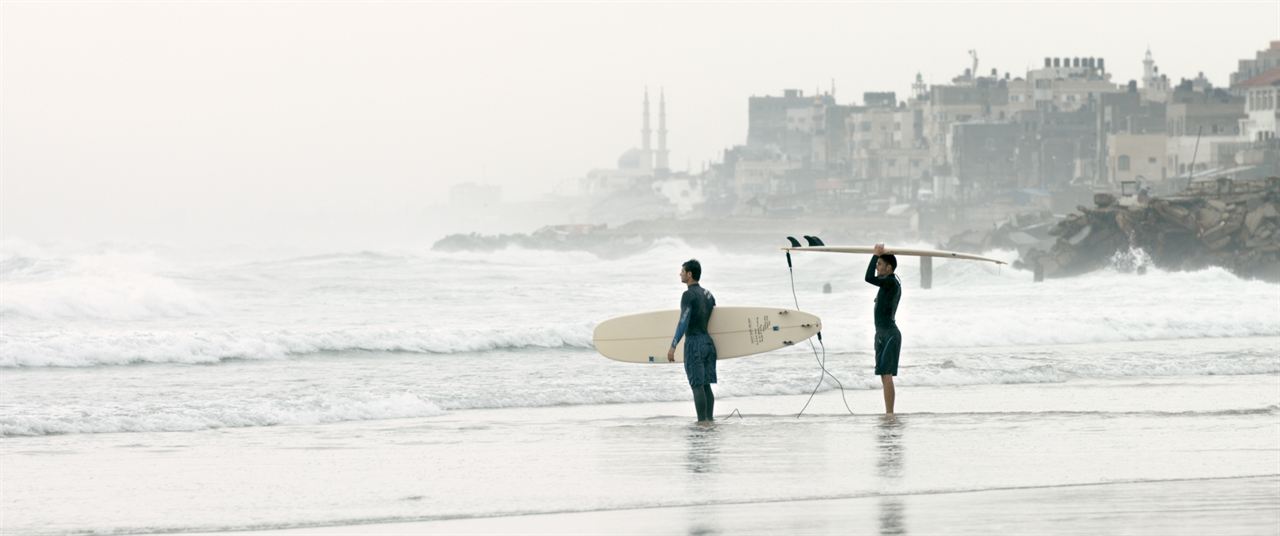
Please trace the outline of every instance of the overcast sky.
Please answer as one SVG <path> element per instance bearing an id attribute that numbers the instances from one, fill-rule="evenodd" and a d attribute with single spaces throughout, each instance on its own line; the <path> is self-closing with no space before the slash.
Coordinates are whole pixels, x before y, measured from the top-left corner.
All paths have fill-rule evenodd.
<path id="1" fill-rule="evenodd" d="M 1175 80 L 1202 72 L 1220 86 L 1237 65 L 1280 37 L 1280 2 L 1046 3 L 593 4 L 381 2 L 4 2 L 2 10 L 2 229 L 4 239 L 45 240 L 226 241 L 323 240 L 340 235 L 344 246 L 402 241 L 415 235 L 416 216 L 441 200 L 453 182 L 500 183 L 508 199 L 527 199 L 594 168 L 613 167 L 620 153 L 639 144 L 642 93 L 647 85 L 654 98 L 665 87 L 672 167 L 695 169 L 746 138 L 747 98 L 793 88 L 829 90 L 833 80 L 840 103 L 860 102 L 862 91 L 907 91 L 917 71 L 930 83 L 946 83 L 970 64 L 968 49 L 977 49 L 982 73 L 994 68 L 1018 76 L 1050 56 L 1103 57 L 1116 82 L 1141 77 L 1141 58 L 1149 45 L 1162 71 Z"/>

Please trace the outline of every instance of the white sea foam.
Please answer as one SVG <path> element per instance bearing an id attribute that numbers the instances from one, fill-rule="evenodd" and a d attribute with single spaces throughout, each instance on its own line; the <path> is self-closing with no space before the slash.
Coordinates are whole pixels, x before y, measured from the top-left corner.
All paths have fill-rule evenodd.
<path id="1" fill-rule="evenodd" d="M 442 358 L 429 364 L 406 360 L 387 362 L 348 360 L 334 362 L 327 373 L 300 372 L 287 365 L 243 367 L 237 371 L 167 367 L 133 372 L 115 371 L 109 377 L 79 376 L 75 388 L 49 385 L 14 402 L 13 410 L 0 417 L 0 436 L 18 436 L 90 433 L 189 431 L 218 428 L 310 424 L 435 416 L 447 411 L 519 407 L 542 407 L 682 401 L 690 396 L 677 368 L 624 365 L 632 372 L 620 378 L 596 356 L 580 353 L 550 363 L 512 354 L 482 367 L 469 357 Z M 1144 351 L 1110 352 L 1104 347 L 1077 359 L 1061 349 L 1032 355 L 985 355 L 977 350 L 951 360 L 936 353 L 912 356 L 912 363 L 901 368 L 897 383 L 908 388 L 1059 383 L 1072 381 L 1192 376 L 1280 374 L 1280 363 L 1255 343 L 1239 342 L 1228 352 L 1151 353 Z M 815 364 L 795 359 L 732 360 L 721 364 L 721 384 L 715 389 L 721 398 L 807 394 L 814 389 L 819 372 Z M 879 389 L 880 379 L 871 374 L 866 355 L 829 357 L 827 365 L 834 378 L 825 378 L 818 391 Z M 156 381 L 199 373 L 199 377 L 185 380 L 179 396 L 155 388 Z M 22 389 L 37 389 L 35 382 L 54 380 L 43 374 L 23 378 Z"/>
<path id="2" fill-rule="evenodd" d="M 460 327 L 428 329 L 377 328 L 249 330 L 240 329 L 185 331 L 157 330 L 53 330 L 25 333 L 0 332 L 0 367 L 75 367 L 153 363 L 207 364 L 228 360 L 271 360 L 304 358 L 308 355 L 349 352 L 403 352 L 423 354 L 449 354 L 528 349 L 590 349 L 594 322 L 586 321 L 522 327 Z M 974 318 L 958 312 L 938 318 L 926 317 L 901 322 L 907 354 L 915 349 L 990 347 L 1175 339 L 1280 336 L 1280 328 L 1266 317 L 1210 315 L 1184 318 L 1176 315 L 1115 316 L 1100 324 L 1096 319 L 1050 318 L 1053 329 L 1045 330 L 1045 318 L 1028 318 L 1011 311 Z M 826 347 L 833 352 L 867 352 L 872 330 L 848 314 L 827 319 Z"/>
<path id="3" fill-rule="evenodd" d="M 230 331 L 152 332 L 145 331 L 49 332 L 34 334 L 0 334 L 0 367 L 75 367 L 153 363 L 207 364 L 228 360 L 275 360 L 321 353 L 370 351 L 445 354 L 533 348 L 590 348 L 591 326 L 583 324 L 531 328 L 423 330 L 403 331 L 377 328 L 309 331 L 286 330 L 259 332 Z"/>
<path id="4" fill-rule="evenodd" d="M 210 314 L 215 308 L 213 300 L 162 274 L 170 265 L 153 254 L 125 254 L 112 252 L 64 257 L 33 257 L 6 251 L 0 258 L 0 317 L 48 320 L 83 319 L 112 320 L 140 320 Z"/>
<path id="5" fill-rule="evenodd" d="M 616 315 L 675 307 L 682 288 L 675 276 L 680 262 L 695 255 L 704 262 L 704 283 L 723 305 L 799 307 L 823 318 L 827 347 L 834 352 L 864 352 L 870 344 L 873 288 L 861 280 L 868 256 L 812 253 L 794 254 L 794 271 L 788 271 L 784 257 L 770 246 L 758 254 L 731 254 L 670 238 L 657 241 L 647 252 L 623 259 L 600 259 L 591 254 L 512 249 L 493 253 L 389 252 L 364 251 L 223 264 L 180 262 L 158 253 L 132 249 L 124 253 L 98 248 L 78 255 L 7 243 L 0 255 L 0 367 L 73 367 L 143 363 L 214 363 L 227 360 L 274 360 L 333 352 L 384 351 L 443 354 L 521 349 L 589 348 L 593 325 Z M 914 349 L 1045 345 L 1142 340 L 1280 336 L 1280 285 L 1241 279 L 1219 268 L 1181 273 L 1150 269 L 1143 275 L 1109 269 L 1073 278 L 1034 283 L 1030 273 L 982 262 L 936 261 L 933 289 L 920 289 L 918 258 L 903 257 L 899 268 L 905 291 L 898 315 L 907 353 Z M 1007 259 L 1014 252 L 996 251 L 987 254 Z M 819 290 L 828 282 L 835 289 L 828 295 Z"/>

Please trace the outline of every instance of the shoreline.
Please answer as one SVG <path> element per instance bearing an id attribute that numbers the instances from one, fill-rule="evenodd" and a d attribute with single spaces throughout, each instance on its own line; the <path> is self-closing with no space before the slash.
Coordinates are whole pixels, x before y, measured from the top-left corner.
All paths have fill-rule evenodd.
<path id="1" fill-rule="evenodd" d="M 1260 534 L 1259 528 L 1280 528 L 1280 473 L 1203 478 L 1181 478 L 994 488 L 877 493 L 840 497 L 810 497 L 764 501 L 714 502 L 649 507 L 504 514 L 487 516 L 416 519 L 333 525 L 241 529 L 217 532 L 160 532 L 151 534 L 208 536 L 230 534 L 247 536 L 373 534 L 385 536 L 408 534 L 595 534 L 603 532 L 628 534 L 717 533 L 775 533 L 782 531 L 829 534 L 847 533 L 848 527 L 879 522 L 880 534 L 906 534 L 908 528 L 926 533 L 977 534 L 1037 532 L 1041 534 L 1099 532 L 1125 527 L 1133 534 Z M 1162 502 L 1171 499 L 1190 500 L 1202 494 L 1214 494 L 1220 503 L 1234 503 L 1228 508 L 1219 507 L 1209 519 L 1181 517 L 1175 509 L 1155 501 L 1137 510 L 1130 504 L 1115 505 L 1117 497 L 1162 495 Z M 1043 522 L 1070 509 L 1107 517 L 1057 530 Z M 903 519 L 906 509 L 929 508 L 935 519 L 923 522 Z M 716 526 L 694 530 L 693 524 L 714 516 Z M 976 509 L 985 509 L 982 515 L 972 515 Z M 953 517 L 943 524 L 936 518 Z"/>
<path id="2" fill-rule="evenodd" d="M 900 525 L 911 532 L 932 534 L 967 527 L 977 534 L 994 527 L 970 512 L 1000 503 L 1012 518 L 992 509 L 990 520 L 1028 529 L 1088 501 L 1104 509 L 1116 501 L 1132 510 L 1112 511 L 1110 520 L 1061 520 L 1064 533 L 1088 533 L 1118 522 L 1130 534 L 1168 534 L 1142 528 L 1146 516 L 1168 516 L 1165 503 L 1185 504 L 1188 517 L 1164 528 L 1222 526 L 1213 533 L 1251 533 L 1280 511 L 1280 503 L 1258 492 L 1276 490 L 1280 374 L 1257 375 L 1093 380 L 1066 383 L 902 388 L 897 418 L 884 419 L 879 390 L 845 391 L 853 416 L 846 411 L 839 391 L 821 391 L 800 419 L 795 416 L 809 395 L 720 397 L 716 414 L 740 414 L 709 428 L 695 425 L 690 401 L 463 410 L 432 417 L 182 432 L 124 433 L 32 437 L 0 442 L 5 464 L 4 533 L 211 533 L 266 529 L 319 534 L 473 533 L 848 533 L 850 526 L 874 525 L 886 511 L 879 503 L 899 501 Z M 1218 502 L 1242 477 L 1267 479 L 1234 501 L 1228 516 Z"/>

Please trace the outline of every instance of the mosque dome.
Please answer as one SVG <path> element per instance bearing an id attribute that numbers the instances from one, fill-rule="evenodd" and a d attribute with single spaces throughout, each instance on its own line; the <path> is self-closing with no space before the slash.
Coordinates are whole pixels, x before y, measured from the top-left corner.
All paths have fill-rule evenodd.
<path id="1" fill-rule="evenodd" d="M 644 160 L 644 151 L 637 148 L 632 148 L 621 155 L 618 159 L 618 169 L 642 169 Z"/>

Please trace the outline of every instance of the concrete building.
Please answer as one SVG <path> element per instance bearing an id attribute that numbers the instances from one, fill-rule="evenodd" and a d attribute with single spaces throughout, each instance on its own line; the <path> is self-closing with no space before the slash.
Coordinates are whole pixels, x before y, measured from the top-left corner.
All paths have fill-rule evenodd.
<path id="1" fill-rule="evenodd" d="M 1138 134 L 1124 133 L 1108 134 L 1107 139 L 1107 163 L 1111 180 L 1117 184 L 1124 181 L 1137 181 L 1147 184 L 1161 183 L 1169 176 L 1166 165 L 1167 137 L 1163 132 Z"/>
<path id="2" fill-rule="evenodd" d="M 734 172 L 734 191 L 740 203 L 749 202 L 754 199 L 761 203 L 770 196 L 780 194 L 787 194 L 794 193 L 794 187 L 788 184 L 786 178 L 794 171 L 802 170 L 805 166 L 801 162 L 782 159 L 740 159 L 736 164 Z"/>
<path id="3" fill-rule="evenodd" d="M 931 168 L 929 151 L 923 136 L 923 110 L 918 107 L 911 108 L 897 102 L 893 92 L 872 92 L 863 94 L 865 106 L 854 108 L 846 120 L 845 127 L 848 132 L 851 157 L 849 173 L 857 191 L 873 195 L 890 195 L 906 199 L 913 198 L 922 180 L 929 175 Z"/>
<path id="4" fill-rule="evenodd" d="M 1249 144 L 1241 143 L 1239 135 L 1221 135 L 1191 136 L 1171 136 L 1167 137 L 1166 158 L 1166 168 L 1172 177 L 1179 179 L 1179 183 L 1170 189 L 1176 190 L 1185 185 L 1193 175 L 1214 169 L 1228 169 L 1236 166 L 1235 155 Z"/>
<path id="5" fill-rule="evenodd" d="M 1128 91 L 1102 95 L 1097 109 L 1100 133 L 1149 133 L 1164 132 L 1167 127 L 1167 109 L 1165 103 L 1145 101 L 1132 85 Z"/>
<path id="6" fill-rule="evenodd" d="M 996 193 L 1017 189 L 1019 185 L 1017 162 L 1020 133 L 1020 125 L 1009 122 L 970 122 L 954 124 L 950 144 L 954 173 L 959 181 L 961 199 L 980 193 Z"/>
<path id="7" fill-rule="evenodd" d="M 1269 42 L 1269 48 L 1256 52 L 1254 59 L 1239 59 L 1237 70 L 1230 77 L 1230 88 L 1234 90 L 1246 81 L 1257 77 L 1270 70 L 1280 66 L 1280 39 Z"/>
<path id="8" fill-rule="evenodd" d="M 949 139 L 954 125 L 970 122 L 1005 121 L 1008 116 L 1009 93 L 1005 81 L 991 77 L 974 78 L 964 75 L 956 80 L 972 80 L 972 83 L 930 86 L 927 100 L 922 102 L 923 136 L 929 149 L 932 166 L 945 173 L 952 163 Z"/>
<path id="9" fill-rule="evenodd" d="M 1047 112 L 1073 112 L 1097 102 L 1101 94 L 1116 93 L 1124 90 L 1110 81 L 1112 75 L 1104 70 L 1105 64 L 1103 58 L 1055 58 L 1045 57 L 1043 68 L 1027 71 L 1025 78 L 1019 78 L 1008 81 L 1009 95 L 1008 111 L 1012 113 L 1041 110 Z"/>
<path id="10" fill-rule="evenodd" d="M 834 98 L 830 93 L 806 97 L 801 89 L 786 89 L 781 97 L 774 96 L 750 97 L 748 104 L 748 133 L 747 146 L 757 148 L 774 147 L 792 161 L 826 162 L 826 149 L 829 145 L 826 139 L 828 118 L 828 109 L 836 105 Z"/>
<path id="11" fill-rule="evenodd" d="M 848 178 L 851 147 L 846 123 L 854 107 L 837 105 L 832 92 L 807 96 L 799 89 L 787 89 L 782 96 L 749 97 L 748 143 L 726 153 L 726 164 L 732 159 L 731 195 L 735 209 L 741 213 L 792 207 L 802 204 L 800 198 L 815 195 L 818 188 L 842 191 Z"/>
<path id="12" fill-rule="evenodd" d="M 1130 82 L 1125 92 L 1101 95 L 1096 111 L 1097 115 L 1097 157 L 1095 183 L 1118 186 L 1118 180 L 1113 173 L 1116 168 L 1114 154 L 1110 152 L 1109 137 L 1118 134 L 1164 134 L 1167 128 L 1166 105 L 1162 102 L 1151 102 L 1142 98 L 1135 82 Z M 1160 162 L 1165 162 L 1162 155 Z"/>
<path id="13" fill-rule="evenodd" d="M 1019 126 L 1020 138 L 1016 162 L 1020 188 L 1038 189 L 1047 192 L 1057 192 L 1098 175 L 1098 135 L 1096 113 L 1093 108 L 1082 108 L 1074 111 L 1028 111 L 1015 114 L 1015 121 Z"/>
<path id="14" fill-rule="evenodd" d="M 925 147 L 895 147 L 881 152 L 880 159 L 882 180 L 879 185 L 878 193 L 894 196 L 901 200 L 913 200 L 921 188 L 927 189 L 931 183 L 931 170 L 929 149 Z"/>
<path id="15" fill-rule="evenodd" d="M 1243 92 L 1246 98 L 1245 109 L 1247 117 L 1240 122 L 1240 134 L 1245 141 L 1262 142 L 1275 139 L 1280 118 L 1280 67 L 1273 68 L 1239 84 L 1236 89 Z"/>
<path id="16" fill-rule="evenodd" d="M 1246 118 L 1245 108 L 1246 98 L 1238 97 L 1223 89 L 1205 88 L 1199 90 L 1193 80 L 1184 80 L 1172 94 L 1166 108 L 1166 131 L 1169 136 L 1239 136 L 1241 120 Z"/>
<path id="17" fill-rule="evenodd" d="M 1196 79 L 1182 81 L 1171 94 L 1166 109 L 1166 129 L 1167 135 L 1166 168 L 1171 177 L 1176 178 L 1170 189 L 1175 190 L 1185 185 L 1194 174 L 1213 169 L 1227 169 L 1235 166 L 1234 157 L 1241 147 L 1240 125 L 1247 117 L 1245 110 L 1246 100 L 1224 89 L 1214 88 L 1201 76 Z"/>

